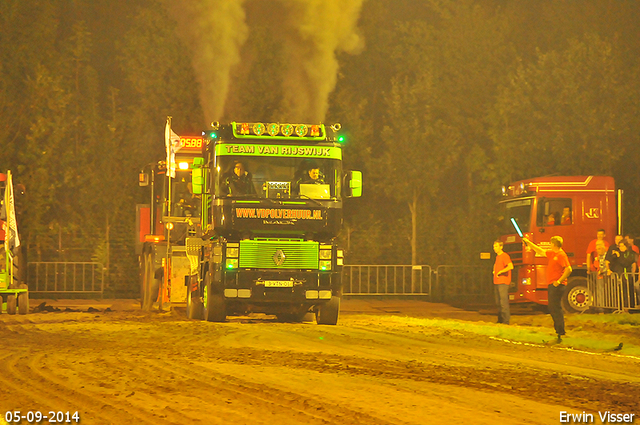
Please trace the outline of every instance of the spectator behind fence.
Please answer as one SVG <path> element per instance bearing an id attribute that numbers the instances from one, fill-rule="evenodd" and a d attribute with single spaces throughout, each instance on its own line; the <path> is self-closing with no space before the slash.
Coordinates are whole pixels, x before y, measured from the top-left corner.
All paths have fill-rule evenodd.
<path id="1" fill-rule="evenodd" d="M 618 249 L 612 252 L 612 259 L 610 265 L 612 271 L 620 275 L 622 279 L 623 299 L 623 307 L 630 308 L 635 308 L 635 289 L 634 291 L 635 280 L 633 275 L 636 269 L 637 256 L 631 248 L 626 240 L 622 239 L 618 244 Z"/>
<path id="2" fill-rule="evenodd" d="M 617 252 L 616 256 L 619 256 L 619 249 L 618 245 L 623 239 L 624 238 L 620 235 L 616 235 L 614 239 L 614 244 L 609 247 L 606 256 L 607 267 L 611 270 L 613 271 L 613 269 L 611 263 L 613 262 L 614 256 L 614 252 Z"/>
<path id="3" fill-rule="evenodd" d="M 606 257 L 607 249 L 603 240 L 600 240 L 595 243 L 596 249 L 595 256 L 592 267 L 598 275 L 595 281 L 596 289 L 596 304 L 600 307 L 596 310 L 602 313 L 602 306 L 606 305 L 607 301 L 605 298 L 605 287 L 606 277 L 612 273 L 607 266 Z"/>
<path id="4" fill-rule="evenodd" d="M 604 229 L 599 229 L 596 235 L 596 239 L 593 239 L 589 244 L 586 252 L 587 256 L 586 259 L 586 263 L 590 271 L 596 271 L 593 267 L 592 258 L 594 258 L 596 249 L 596 242 L 600 241 L 604 242 L 605 247 L 605 251 L 609 247 L 609 243 L 605 239 L 606 235 Z"/>
<path id="5" fill-rule="evenodd" d="M 634 236 L 628 234 L 623 238 L 627 241 L 631 248 L 636 254 L 638 257 L 640 254 L 640 249 L 634 243 Z"/>
<path id="6" fill-rule="evenodd" d="M 603 276 L 611 274 L 611 271 L 607 268 L 606 257 L 607 249 L 604 241 L 597 241 L 595 245 L 596 249 L 595 253 L 596 253 L 592 266 L 592 269 L 598 273 L 598 277 L 600 280 Z"/>

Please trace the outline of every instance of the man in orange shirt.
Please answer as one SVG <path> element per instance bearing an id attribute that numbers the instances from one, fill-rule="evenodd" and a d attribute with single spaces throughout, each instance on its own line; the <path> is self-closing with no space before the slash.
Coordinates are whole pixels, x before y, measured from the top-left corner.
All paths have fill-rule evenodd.
<path id="1" fill-rule="evenodd" d="M 496 303 L 498 307 L 498 323 L 509 324 L 510 320 L 510 312 L 508 294 L 508 290 L 511 283 L 511 271 L 513 268 L 513 264 L 508 254 L 503 251 L 503 242 L 497 240 L 493 245 L 493 249 L 497 255 L 493 270 L 494 292 Z"/>
<path id="2" fill-rule="evenodd" d="M 564 316 L 562 306 L 562 299 L 566 288 L 567 280 L 572 271 L 567 254 L 562 250 L 563 240 L 561 236 L 554 236 L 550 239 L 551 249 L 546 250 L 535 244 L 526 238 L 522 238 L 522 241 L 539 255 L 546 256 L 549 260 L 546 273 L 548 288 L 548 307 L 554 323 L 554 327 L 557 335 L 557 342 L 561 342 L 562 338 L 565 334 L 564 321 Z"/>

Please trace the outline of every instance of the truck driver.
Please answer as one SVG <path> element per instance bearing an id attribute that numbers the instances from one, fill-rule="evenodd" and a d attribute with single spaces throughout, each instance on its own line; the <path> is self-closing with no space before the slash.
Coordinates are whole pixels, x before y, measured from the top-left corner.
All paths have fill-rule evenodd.
<path id="1" fill-rule="evenodd" d="M 234 163 L 233 171 L 229 172 L 223 183 L 223 188 L 229 196 L 250 195 L 256 193 L 252 180 L 252 176 L 250 172 L 246 170 L 245 164 L 241 161 L 237 160 Z"/>

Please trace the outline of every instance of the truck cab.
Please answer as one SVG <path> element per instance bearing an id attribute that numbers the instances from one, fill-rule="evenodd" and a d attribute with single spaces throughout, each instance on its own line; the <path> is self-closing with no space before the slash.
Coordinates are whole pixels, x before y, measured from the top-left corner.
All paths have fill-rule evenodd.
<path id="1" fill-rule="evenodd" d="M 336 324 L 338 317 L 342 290 L 341 273 L 344 256 L 336 241 L 342 226 L 343 198 L 360 196 L 362 187 L 361 172 L 345 172 L 342 167 L 342 147 L 339 125 L 242 123 L 234 122 L 224 126 L 216 125 L 207 133 L 203 161 L 194 189 L 206 200 L 202 220 L 203 238 L 188 238 L 187 251 L 199 266 L 188 287 L 187 316 L 212 321 L 224 321 L 227 315 L 257 312 L 272 314 L 285 321 L 300 321 L 309 312 L 315 313 L 319 324 Z"/>
<path id="2" fill-rule="evenodd" d="M 543 248 L 549 249 L 551 236 L 561 236 L 564 242 L 563 249 L 569 258 L 573 271 L 568 283 L 563 306 L 569 312 L 585 311 L 593 304 L 593 296 L 587 286 L 586 251 L 590 241 L 596 238 L 597 230 L 604 229 L 610 243 L 617 231 L 617 199 L 613 177 L 601 176 L 553 176 L 517 181 L 503 188 L 503 199 L 501 203 L 502 233 L 500 239 L 504 244 L 504 251 L 510 255 L 515 269 L 509 295 L 511 303 L 531 302 L 544 305 L 548 304 L 546 274 L 547 258 L 536 255 L 534 251 L 523 246 L 522 235 Z"/>

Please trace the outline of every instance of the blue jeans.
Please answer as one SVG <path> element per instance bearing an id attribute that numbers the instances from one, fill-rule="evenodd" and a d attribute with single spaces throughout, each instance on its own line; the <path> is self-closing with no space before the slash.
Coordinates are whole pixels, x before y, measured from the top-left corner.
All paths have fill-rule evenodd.
<path id="1" fill-rule="evenodd" d="M 564 315 L 562 307 L 562 299 L 567 285 L 561 285 L 556 286 L 550 285 L 548 287 L 548 306 L 549 312 L 552 317 L 554 323 L 554 327 L 557 334 L 559 336 L 565 335 L 564 319 Z"/>
<path id="2" fill-rule="evenodd" d="M 509 324 L 510 320 L 510 313 L 509 300 L 508 295 L 509 285 L 505 284 L 494 284 L 494 293 L 496 304 L 498 307 L 498 323 Z"/>

